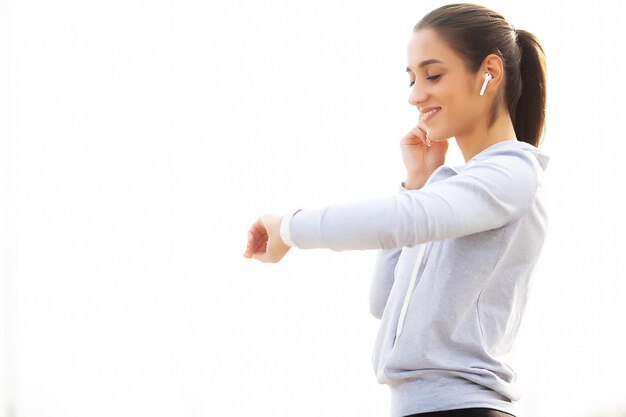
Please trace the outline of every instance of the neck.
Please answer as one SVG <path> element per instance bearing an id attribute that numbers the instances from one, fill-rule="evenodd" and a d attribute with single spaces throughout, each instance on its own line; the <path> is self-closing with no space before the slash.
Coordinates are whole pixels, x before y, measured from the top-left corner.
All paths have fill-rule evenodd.
<path id="1" fill-rule="evenodd" d="M 500 111 L 499 115 L 493 125 L 487 129 L 487 122 L 482 123 L 469 132 L 461 134 L 455 137 L 458 145 L 462 153 L 466 163 L 483 150 L 499 142 L 513 140 L 517 140 L 511 119 L 507 111 Z"/>

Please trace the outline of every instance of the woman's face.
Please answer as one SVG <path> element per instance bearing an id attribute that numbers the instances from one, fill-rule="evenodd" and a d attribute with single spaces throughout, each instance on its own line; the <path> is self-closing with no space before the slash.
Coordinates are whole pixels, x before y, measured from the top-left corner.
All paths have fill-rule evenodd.
<path id="1" fill-rule="evenodd" d="M 455 137 L 459 140 L 459 136 L 470 136 L 477 127 L 477 123 L 487 111 L 487 104 L 484 96 L 479 95 L 483 80 L 480 74 L 472 74 L 467 71 L 461 58 L 431 29 L 425 29 L 413 33 L 410 38 L 407 51 L 408 72 L 411 84 L 409 98 L 409 103 L 420 110 L 420 123 L 428 128 L 430 139 L 434 141 L 443 140 Z M 434 108 L 441 108 L 431 115 L 424 115 Z"/>

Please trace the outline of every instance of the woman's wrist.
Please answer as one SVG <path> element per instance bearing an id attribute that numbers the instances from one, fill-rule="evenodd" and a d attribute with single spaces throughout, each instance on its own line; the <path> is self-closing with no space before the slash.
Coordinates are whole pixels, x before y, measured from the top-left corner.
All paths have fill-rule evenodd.
<path id="1" fill-rule="evenodd" d="M 425 183 L 427 179 L 428 178 L 407 176 L 406 180 L 401 184 L 407 189 L 412 190 L 422 188 L 422 187 Z"/>
<path id="2" fill-rule="evenodd" d="M 295 214 L 302 210 L 298 209 L 296 210 L 290 210 L 287 214 L 282 217 L 280 224 L 279 233 L 282 240 L 286 245 L 290 247 L 294 247 L 295 243 L 291 239 L 290 228 L 289 230 L 291 220 Z"/>

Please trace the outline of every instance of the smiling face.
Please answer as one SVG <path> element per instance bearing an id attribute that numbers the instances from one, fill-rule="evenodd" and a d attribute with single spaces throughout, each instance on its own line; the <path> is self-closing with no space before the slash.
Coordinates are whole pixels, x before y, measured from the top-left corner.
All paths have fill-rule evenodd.
<path id="1" fill-rule="evenodd" d="M 409 103 L 420 110 L 420 123 L 428 128 L 431 140 L 444 140 L 454 137 L 473 137 L 480 128 L 480 123 L 485 120 L 489 103 L 485 96 L 478 95 L 484 80 L 482 73 L 472 74 L 466 68 L 464 62 L 432 29 L 424 29 L 411 34 L 407 50 L 407 71 L 411 84 Z M 430 110 L 437 109 L 434 113 L 428 114 Z"/>

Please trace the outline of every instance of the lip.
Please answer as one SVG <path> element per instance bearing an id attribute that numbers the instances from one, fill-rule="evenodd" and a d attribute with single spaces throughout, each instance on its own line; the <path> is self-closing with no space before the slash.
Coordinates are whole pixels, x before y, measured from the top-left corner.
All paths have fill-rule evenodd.
<path id="1" fill-rule="evenodd" d="M 431 119 L 436 115 L 438 114 L 441 109 L 440 107 L 429 107 L 431 108 L 426 108 L 421 110 L 420 113 L 420 120 L 425 122 Z M 428 113 L 428 112 L 432 110 L 438 110 L 430 114 L 424 118 L 422 118 L 422 114 Z"/>

